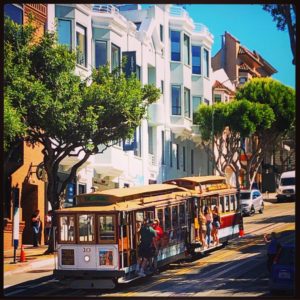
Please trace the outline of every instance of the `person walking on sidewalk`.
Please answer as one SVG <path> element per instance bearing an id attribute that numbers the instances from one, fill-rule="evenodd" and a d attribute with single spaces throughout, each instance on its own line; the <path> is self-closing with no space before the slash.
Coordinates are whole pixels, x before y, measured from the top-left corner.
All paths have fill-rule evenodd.
<path id="1" fill-rule="evenodd" d="M 40 212 L 41 211 L 37 210 L 32 214 L 31 220 L 31 224 L 33 232 L 33 245 L 34 247 L 38 247 L 39 234 L 40 228 Z"/>
<path id="2" fill-rule="evenodd" d="M 52 209 L 51 211 L 50 209 L 45 217 L 45 245 L 48 245 L 49 243 L 49 241 L 51 233 L 52 221 Z"/>

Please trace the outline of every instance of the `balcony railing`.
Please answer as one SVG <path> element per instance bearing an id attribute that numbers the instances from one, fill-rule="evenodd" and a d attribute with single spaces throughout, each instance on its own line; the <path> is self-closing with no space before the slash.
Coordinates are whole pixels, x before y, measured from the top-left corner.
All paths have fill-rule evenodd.
<path id="1" fill-rule="evenodd" d="M 94 4 L 92 8 L 93 13 L 94 12 L 101 13 L 106 13 L 111 14 L 117 16 L 117 17 L 122 19 L 123 21 L 127 21 L 127 20 L 124 16 L 120 14 L 119 10 L 115 5 L 109 4 Z"/>

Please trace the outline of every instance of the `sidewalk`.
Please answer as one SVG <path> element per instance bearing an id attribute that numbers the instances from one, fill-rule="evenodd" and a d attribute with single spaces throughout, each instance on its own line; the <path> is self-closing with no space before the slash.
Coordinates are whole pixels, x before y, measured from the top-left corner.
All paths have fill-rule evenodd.
<path id="1" fill-rule="evenodd" d="M 7 276 L 23 272 L 27 270 L 38 268 L 44 266 L 49 266 L 53 265 L 53 269 L 54 267 L 54 254 L 49 254 L 45 255 L 44 252 L 47 250 L 48 246 L 44 245 L 35 248 L 31 245 L 23 245 L 25 254 L 25 262 L 20 262 L 21 247 L 18 248 L 16 252 L 16 263 L 14 263 L 14 249 L 4 251 L 4 262 L 3 266 L 4 270 L 4 276 Z"/>

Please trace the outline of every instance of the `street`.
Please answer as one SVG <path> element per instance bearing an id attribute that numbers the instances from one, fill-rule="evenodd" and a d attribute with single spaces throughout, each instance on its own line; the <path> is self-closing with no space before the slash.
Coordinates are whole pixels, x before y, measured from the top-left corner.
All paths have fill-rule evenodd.
<path id="1" fill-rule="evenodd" d="M 92 296 L 97 297 L 162 296 L 178 296 L 182 297 L 205 296 L 237 296 L 241 297 L 250 296 L 269 296 L 268 283 L 268 273 L 266 267 L 266 247 L 262 237 L 264 233 L 275 231 L 280 234 L 281 242 L 295 241 L 295 203 L 272 203 L 266 202 L 264 214 L 257 213 L 252 216 L 244 218 L 245 236 L 232 241 L 228 245 L 221 249 L 207 254 L 203 257 L 199 257 L 169 265 L 157 275 L 137 280 L 125 286 L 121 285 L 116 289 L 108 291 L 94 290 L 73 290 L 64 286 L 59 281 L 53 280 L 51 266 L 45 266 L 13 276 L 4 276 L 5 295 L 17 297 L 28 296 Z"/>

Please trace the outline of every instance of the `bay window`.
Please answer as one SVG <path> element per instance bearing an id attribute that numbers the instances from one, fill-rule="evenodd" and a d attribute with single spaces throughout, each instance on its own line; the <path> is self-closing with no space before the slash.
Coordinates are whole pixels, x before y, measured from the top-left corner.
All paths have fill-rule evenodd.
<path id="1" fill-rule="evenodd" d="M 171 60 L 174 61 L 180 61 L 180 55 L 181 57 L 180 49 L 181 45 L 180 44 L 180 32 L 178 31 L 171 31 Z"/>
<path id="2" fill-rule="evenodd" d="M 192 74 L 201 74 L 201 47 L 199 46 L 192 46 Z"/>
<path id="3" fill-rule="evenodd" d="M 77 63 L 82 66 L 87 67 L 87 43 L 86 28 L 81 25 L 77 23 L 76 26 L 76 37 L 77 55 Z"/>
<path id="4" fill-rule="evenodd" d="M 102 41 L 96 40 L 95 43 L 95 68 L 99 68 L 101 66 L 106 65 L 107 61 L 107 43 L 106 41 Z"/>
<path id="5" fill-rule="evenodd" d="M 181 115 L 181 87 L 178 85 L 172 85 L 172 89 L 171 87 L 172 93 L 172 115 Z"/>

